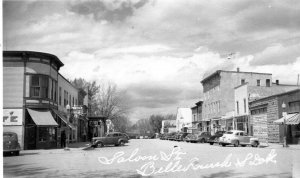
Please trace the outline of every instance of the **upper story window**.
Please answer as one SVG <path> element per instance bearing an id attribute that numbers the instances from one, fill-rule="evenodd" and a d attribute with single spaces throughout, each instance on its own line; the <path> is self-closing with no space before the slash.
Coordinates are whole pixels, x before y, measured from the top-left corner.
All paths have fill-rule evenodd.
<path id="1" fill-rule="evenodd" d="M 245 79 L 241 79 L 241 85 L 245 84 Z"/>
<path id="2" fill-rule="evenodd" d="M 289 105 L 289 112 L 292 113 L 296 112 L 300 112 L 300 101 L 296 101 L 294 102 L 290 102 Z"/>
<path id="3" fill-rule="evenodd" d="M 266 79 L 266 86 L 269 87 L 270 87 L 270 79 Z"/>
<path id="4" fill-rule="evenodd" d="M 238 101 L 236 102 L 237 106 L 237 114 L 239 114 L 239 102 Z"/>
<path id="5" fill-rule="evenodd" d="M 258 78 L 257 82 L 257 86 L 260 86 L 260 80 Z"/>
<path id="6" fill-rule="evenodd" d="M 61 102 L 62 89 L 63 88 L 59 87 L 59 105 L 63 104 Z"/>
<path id="7" fill-rule="evenodd" d="M 57 70 L 57 65 L 55 63 L 51 63 L 51 66 L 55 69 Z"/>
<path id="8" fill-rule="evenodd" d="M 48 91 L 49 77 L 40 75 L 33 75 L 31 76 L 30 89 L 30 97 L 44 98 L 48 98 Z"/>
<path id="9" fill-rule="evenodd" d="M 263 114 L 267 112 L 267 107 L 261 107 L 263 108 L 259 108 L 257 109 L 251 110 L 251 115 L 254 115 Z"/>

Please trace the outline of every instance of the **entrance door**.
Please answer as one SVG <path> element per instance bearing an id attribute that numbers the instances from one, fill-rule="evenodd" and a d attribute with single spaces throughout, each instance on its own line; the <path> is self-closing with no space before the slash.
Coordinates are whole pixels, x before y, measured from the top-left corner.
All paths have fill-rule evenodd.
<path id="1" fill-rule="evenodd" d="M 27 125 L 25 128 L 25 149 L 36 149 L 36 126 L 34 125 Z"/>

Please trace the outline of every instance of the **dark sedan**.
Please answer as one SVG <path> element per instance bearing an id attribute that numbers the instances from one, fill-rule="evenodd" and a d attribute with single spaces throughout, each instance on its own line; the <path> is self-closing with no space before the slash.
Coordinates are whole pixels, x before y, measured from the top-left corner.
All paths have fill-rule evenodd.
<path id="1" fill-rule="evenodd" d="M 94 137 L 92 140 L 92 147 L 102 147 L 106 145 L 108 145 L 123 146 L 124 144 L 129 142 L 128 140 L 128 136 L 126 134 L 118 132 L 111 132 L 113 133 L 109 133 L 104 137 Z"/>
<path id="2" fill-rule="evenodd" d="M 192 137 L 190 140 L 190 142 L 198 142 L 203 143 L 207 142 L 211 135 L 210 132 L 201 132 L 198 134 L 196 134 L 193 136 Z"/>
<path id="3" fill-rule="evenodd" d="M 20 151 L 20 145 L 18 141 L 18 137 L 16 133 L 12 132 L 4 132 L 3 135 L 3 153 L 6 154 L 4 153 L 9 153 L 18 156 Z"/>
<path id="4" fill-rule="evenodd" d="M 225 132 L 226 131 L 217 131 L 216 133 L 209 138 L 207 142 L 211 145 L 213 145 L 215 143 L 219 143 L 219 138 L 222 137 Z"/>

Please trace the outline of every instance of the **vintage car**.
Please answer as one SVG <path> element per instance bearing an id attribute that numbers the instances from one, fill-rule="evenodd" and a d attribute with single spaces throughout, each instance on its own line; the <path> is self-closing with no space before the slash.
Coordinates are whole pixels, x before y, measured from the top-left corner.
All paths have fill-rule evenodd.
<path id="1" fill-rule="evenodd" d="M 129 142 L 127 137 L 128 136 L 123 133 L 117 132 L 112 132 L 105 135 L 107 136 L 104 137 L 93 137 L 92 139 L 92 143 L 91 147 L 95 147 L 94 148 L 98 147 L 102 147 L 106 145 L 111 145 L 120 146 L 118 145 L 122 146 Z"/>
<path id="2" fill-rule="evenodd" d="M 199 143 L 197 142 L 203 143 L 208 142 L 206 141 L 210 138 L 211 134 L 208 132 L 201 132 L 197 134 L 195 134 L 190 138 L 190 142 L 192 142 Z"/>
<path id="3" fill-rule="evenodd" d="M 187 135 L 183 140 L 183 141 L 188 142 L 190 142 L 190 140 L 193 136 L 194 135 L 190 133 L 188 134 Z"/>
<path id="4" fill-rule="evenodd" d="M 20 149 L 20 145 L 18 141 L 18 137 L 16 133 L 12 132 L 4 132 L 3 135 L 3 153 L 6 154 L 8 153 L 11 154 L 18 156 L 21 148 Z"/>
<path id="5" fill-rule="evenodd" d="M 215 143 L 219 143 L 219 138 L 222 137 L 225 132 L 226 131 L 217 131 L 216 133 L 209 138 L 207 142 L 211 145 L 213 145 Z"/>
<path id="6" fill-rule="evenodd" d="M 251 136 L 248 136 L 244 131 L 238 130 L 233 130 L 226 132 L 219 140 L 219 144 L 223 146 L 229 145 L 233 145 L 236 147 L 240 146 L 238 145 L 245 146 L 250 145 L 254 147 L 256 147 L 260 144 L 258 138 L 255 138 Z"/>
<path id="7" fill-rule="evenodd" d="M 173 133 L 168 133 L 166 137 L 167 140 L 171 140 L 171 141 L 175 140 L 176 132 L 171 132 Z"/>
<path id="8" fill-rule="evenodd" d="M 178 133 L 175 138 L 176 141 L 184 141 L 184 138 L 189 134 L 187 133 L 181 132 L 183 133 Z"/>

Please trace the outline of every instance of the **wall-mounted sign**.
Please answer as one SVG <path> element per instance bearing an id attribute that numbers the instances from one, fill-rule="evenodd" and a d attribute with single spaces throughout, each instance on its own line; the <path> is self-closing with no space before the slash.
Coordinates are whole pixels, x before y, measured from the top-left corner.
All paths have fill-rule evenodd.
<path id="1" fill-rule="evenodd" d="M 3 109 L 3 125 L 22 125 L 22 117 L 23 113 L 22 111 L 24 110 L 20 109 Z"/>

